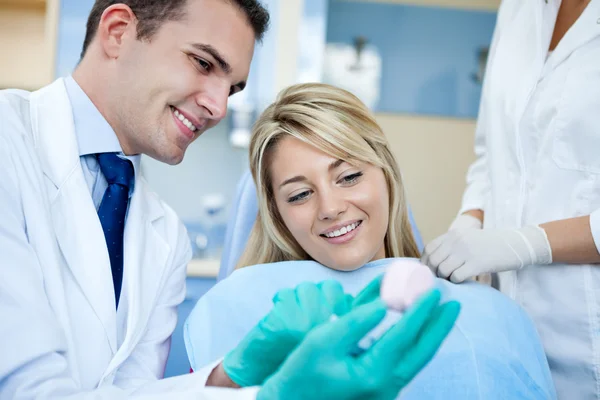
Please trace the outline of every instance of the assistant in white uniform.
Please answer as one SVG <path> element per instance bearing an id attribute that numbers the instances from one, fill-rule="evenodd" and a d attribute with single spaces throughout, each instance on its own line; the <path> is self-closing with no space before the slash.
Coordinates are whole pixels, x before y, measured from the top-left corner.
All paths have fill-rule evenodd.
<path id="1" fill-rule="evenodd" d="M 559 397 L 566 399 L 600 399 L 600 274 L 598 249 L 600 245 L 600 0 L 504 0 L 501 4 L 488 62 L 475 140 L 476 159 L 469 171 L 460 215 L 448 232 L 427 245 L 423 258 L 439 275 L 458 282 L 477 275 L 498 272 L 500 290 L 519 302 L 534 320 L 541 335 Z"/>

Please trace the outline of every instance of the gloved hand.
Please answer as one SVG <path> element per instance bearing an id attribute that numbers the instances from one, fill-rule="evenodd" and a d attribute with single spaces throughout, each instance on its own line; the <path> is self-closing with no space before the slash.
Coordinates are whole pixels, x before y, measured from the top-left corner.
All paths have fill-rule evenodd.
<path id="1" fill-rule="evenodd" d="M 436 275 L 456 283 L 462 282 L 471 277 L 486 273 L 520 269 L 525 266 L 534 264 L 543 265 L 552 263 L 552 254 L 550 245 L 544 230 L 538 226 L 529 226 L 519 229 L 482 229 L 467 229 L 450 231 L 434 240 L 425 247 L 421 262 L 429 266 Z"/>
<path id="2" fill-rule="evenodd" d="M 380 297 L 381 284 L 383 279 L 384 274 L 380 274 L 365 286 L 354 298 L 350 298 L 351 302 L 351 309 L 353 309 L 360 306 L 371 302 L 376 299 Z"/>
<path id="3" fill-rule="evenodd" d="M 459 214 L 452 223 L 448 230 L 449 231 L 453 231 L 469 229 L 482 229 L 483 225 L 482 221 L 475 217 L 468 214 Z"/>
<path id="4" fill-rule="evenodd" d="M 278 292 L 273 299 L 274 305 L 272 309 L 244 338 L 236 347 L 223 358 L 223 369 L 231 380 L 242 387 L 260 385 L 277 370 L 285 359 L 304 338 L 309 331 L 318 325 L 329 320 L 332 315 L 343 316 L 350 310 L 352 296 L 345 294 L 341 285 L 336 281 L 325 281 L 318 284 L 308 283 L 302 283 L 294 289 L 285 289 Z"/>
<path id="5" fill-rule="evenodd" d="M 356 308 L 343 317 L 316 327 L 287 359 L 278 372 L 266 381 L 257 395 L 257 400 L 336 399 L 370 399 L 381 400 L 394 399 L 398 394 L 431 359 L 451 329 L 459 313 L 460 305 L 455 301 L 439 306 L 440 291 L 433 290 L 421 298 L 381 339 L 359 356 L 354 356 L 354 350 L 361 338 L 379 323 L 386 313 L 386 308 L 380 298 Z"/>
<path id="6" fill-rule="evenodd" d="M 478 218 L 474 216 L 467 213 L 464 213 L 457 216 L 447 231 L 452 231 L 470 229 L 483 229 L 483 222 Z M 492 273 L 486 273 L 470 277 L 474 280 L 486 285 L 491 286 L 492 282 Z"/>

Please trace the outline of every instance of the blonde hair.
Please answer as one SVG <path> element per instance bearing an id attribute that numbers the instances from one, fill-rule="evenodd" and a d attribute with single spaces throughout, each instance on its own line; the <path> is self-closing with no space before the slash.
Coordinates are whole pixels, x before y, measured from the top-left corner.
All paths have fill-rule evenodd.
<path id="1" fill-rule="evenodd" d="M 275 102 L 265 110 L 254 125 L 249 149 L 250 167 L 257 190 L 259 211 L 245 250 L 238 263 L 237 268 L 258 264 L 294 260 L 311 260 L 310 256 L 298 244 L 282 221 L 274 199 L 271 177 L 269 171 L 270 159 L 280 140 L 288 135 L 309 144 L 331 156 L 349 163 L 364 162 L 382 168 L 388 186 L 389 196 L 389 221 L 385 241 L 385 257 L 419 257 L 419 251 L 415 242 L 408 216 L 402 179 L 396 160 L 390 150 L 388 142 L 381 129 L 365 105 L 349 92 L 326 84 L 310 83 L 294 85 L 280 92 Z"/>

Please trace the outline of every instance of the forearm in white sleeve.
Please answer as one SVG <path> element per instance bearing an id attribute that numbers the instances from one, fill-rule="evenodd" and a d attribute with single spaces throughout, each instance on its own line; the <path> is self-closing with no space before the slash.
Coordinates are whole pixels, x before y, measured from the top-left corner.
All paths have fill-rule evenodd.
<path id="1" fill-rule="evenodd" d="M 484 210 L 484 206 L 490 189 L 489 174 L 487 164 L 487 153 L 485 132 L 486 122 L 485 103 L 487 100 L 485 86 L 484 85 L 475 132 L 475 140 L 474 148 L 476 159 L 470 166 L 467 173 L 466 182 L 467 186 L 464 192 L 459 215 L 469 210 Z"/>
<path id="2" fill-rule="evenodd" d="M 476 134 L 475 143 L 475 151 L 477 159 L 473 162 L 469 168 L 466 181 L 467 185 L 463 195 L 461 206 L 458 214 L 462 214 L 467 211 L 472 210 L 483 210 L 486 202 L 486 197 L 488 196 L 490 187 L 485 152 L 485 140 L 482 135 L 478 130 Z"/>
<path id="3" fill-rule="evenodd" d="M 592 235 L 596 248 L 600 254 L 600 209 L 599 209 L 597 210 L 596 210 L 590 214 L 590 226 Z"/>
<path id="4" fill-rule="evenodd" d="M 488 54 L 488 61 L 486 67 L 475 132 L 474 149 L 476 159 L 470 166 L 467 173 L 466 182 L 466 189 L 464 191 L 459 215 L 470 210 L 484 210 L 485 204 L 490 191 L 489 173 L 488 169 L 487 158 L 486 136 L 487 116 L 486 105 L 489 100 L 488 91 L 488 72 L 494 60 L 497 41 L 506 20 L 510 20 L 511 16 L 506 13 L 516 7 L 505 8 L 506 1 L 502 1 L 497 16 L 497 22 L 494 31 Z"/>
<path id="5" fill-rule="evenodd" d="M 254 400 L 260 388 L 258 387 L 251 387 L 240 389 L 232 389 L 213 387 L 205 387 L 206 382 L 211 372 L 222 360 L 218 360 L 213 363 L 208 365 L 193 373 L 177 377 L 160 380 L 150 385 L 144 386 L 132 394 L 134 399 L 146 400 L 170 398 L 183 399 L 187 398 L 205 400 Z M 164 393 L 158 396 L 157 393 Z"/>

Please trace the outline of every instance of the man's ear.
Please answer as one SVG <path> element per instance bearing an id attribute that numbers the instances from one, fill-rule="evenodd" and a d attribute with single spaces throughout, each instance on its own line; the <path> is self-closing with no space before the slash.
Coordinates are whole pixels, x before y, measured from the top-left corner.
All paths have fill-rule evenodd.
<path id="1" fill-rule="evenodd" d="M 105 9 L 101 17 L 96 35 L 100 45 L 107 57 L 113 59 L 118 58 L 122 48 L 123 41 L 128 38 L 137 39 L 137 19 L 130 7 L 124 4 L 115 4 Z"/>

